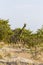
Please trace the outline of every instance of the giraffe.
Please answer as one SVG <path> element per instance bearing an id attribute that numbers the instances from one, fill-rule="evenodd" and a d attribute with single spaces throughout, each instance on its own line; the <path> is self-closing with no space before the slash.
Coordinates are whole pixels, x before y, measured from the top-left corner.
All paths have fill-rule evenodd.
<path id="1" fill-rule="evenodd" d="M 26 26 L 26 24 L 24 24 L 24 25 L 21 30 L 20 30 L 18 34 L 19 34 L 19 36 L 21 37 L 22 33 Z M 21 46 L 20 42 L 21 44 L 21 38 L 20 38 L 19 45 L 19 49 Z"/>

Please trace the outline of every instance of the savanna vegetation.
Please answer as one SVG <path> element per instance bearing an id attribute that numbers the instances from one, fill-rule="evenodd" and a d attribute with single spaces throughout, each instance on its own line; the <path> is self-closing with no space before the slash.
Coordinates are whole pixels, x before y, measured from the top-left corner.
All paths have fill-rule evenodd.
<path id="1" fill-rule="evenodd" d="M 27 47 L 32 47 L 36 45 L 41 45 L 42 44 L 43 46 L 43 26 L 39 29 L 35 32 L 37 33 L 33 33 L 33 31 L 25 29 L 26 25 L 25 23 L 24 26 L 21 28 L 17 28 L 13 30 L 13 28 L 12 30 L 9 24 L 9 21 L 7 20 L 0 19 L 0 41 L 7 42 L 11 44 L 11 43 L 18 44 L 18 42 L 22 42 L 20 43 L 25 46 L 25 44 L 29 46 Z"/>
<path id="2" fill-rule="evenodd" d="M 17 28 L 13 30 L 13 28 L 12 30 L 9 24 L 9 20 L 6 20 L 0 19 L 0 42 L 4 42 L 6 44 L 7 43 L 11 45 L 12 44 L 13 45 L 18 45 L 19 48 L 23 47 L 22 48 L 26 47 L 24 48 L 34 49 L 35 51 L 35 55 L 37 55 L 38 50 L 36 49 L 40 49 L 40 51 L 43 51 L 43 26 L 34 33 L 32 33 L 34 32 L 29 29 L 24 28 L 26 27 L 26 24 L 24 24 L 22 28 Z M 16 46 L 14 46 L 14 47 L 15 47 Z"/>

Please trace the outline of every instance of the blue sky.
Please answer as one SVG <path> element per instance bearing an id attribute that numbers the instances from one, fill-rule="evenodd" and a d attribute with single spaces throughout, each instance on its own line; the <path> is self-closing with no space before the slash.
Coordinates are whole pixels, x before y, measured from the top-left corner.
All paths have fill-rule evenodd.
<path id="1" fill-rule="evenodd" d="M 42 24 L 43 26 L 43 0 L 0 0 L 0 18 L 3 19 L 9 19 L 10 22 L 9 23 L 11 24 L 11 28 L 15 29 L 14 28 L 22 27 L 25 22 L 27 25 L 27 27 L 25 28 L 30 29 L 34 31 L 35 31 L 39 28 L 40 28 Z"/>

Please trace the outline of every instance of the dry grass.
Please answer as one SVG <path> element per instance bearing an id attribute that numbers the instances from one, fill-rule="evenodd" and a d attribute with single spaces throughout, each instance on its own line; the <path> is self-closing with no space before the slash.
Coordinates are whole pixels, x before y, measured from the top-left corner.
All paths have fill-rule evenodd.
<path id="1" fill-rule="evenodd" d="M 12 51 L 11 52 L 11 48 L 7 49 L 5 48 L 8 47 L 8 44 L 0 44 L 0 46 L 3 46 L 1 47 L 0 48 L 0 59 L 4 58 L 2 59 L 6 58 L 9 59 L 7 58 L 14 57 L 20 57 L 28 59 L 34 60 L 32 57 L 32 54 L 25 52 L 18 52 L 20 53 Z M 38 55 L 38 59 L 35 60 L 37 62 L 43 62 L 43 53 L 42 51 L 41 55 Z M 4 50 L 1 49 L 4 47 Z M 13 47 L 12 49 L 14 49 Z M 5 49 L 6 49 L 6 50 L 5 51 Z"/>

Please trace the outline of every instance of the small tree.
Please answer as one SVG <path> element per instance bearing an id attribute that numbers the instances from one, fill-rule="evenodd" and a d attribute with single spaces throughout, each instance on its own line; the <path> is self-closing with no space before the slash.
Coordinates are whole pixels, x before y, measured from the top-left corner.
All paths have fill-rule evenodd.
<path id="1" fill-rule="evenodd" d="M 7 23 L 10 21 L 1 19 L 0 22 L 0 41 L 8 41 L 8 38 L 9 40 L 11 33 L 12 35 L 12 30 L 10 29 L 10 25 Z"/>

